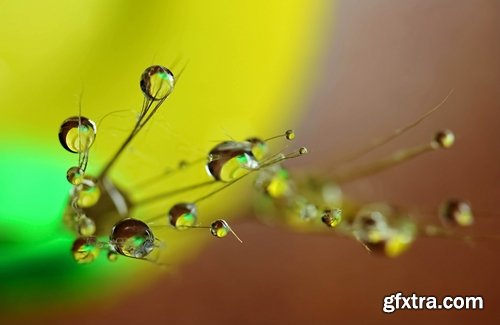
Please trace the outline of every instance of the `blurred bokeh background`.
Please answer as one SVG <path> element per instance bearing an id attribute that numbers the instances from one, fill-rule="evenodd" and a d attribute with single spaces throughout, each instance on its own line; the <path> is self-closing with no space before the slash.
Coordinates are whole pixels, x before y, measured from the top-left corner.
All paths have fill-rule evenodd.
<path id="1" fill-rule="evenodd" d="M 66 38 L 59 47 L 43 46 L 43 40 L 26 49 L 12 48 L 37 39 L 35 29 L 52 24 L 50 4 L 40 5 L 47 14 L 34 25 L 10 11 L 2 11 L 2 17 L 10 16 L 19 27 L 1 35 L 14 35 L 18 43 L 4 43 L 0 57 L 1 109 L 8 122 L 2 122 L 2 164 L 11 158 L 30 175 L 52 171 L 54 175 L 70 161 L 54 144 L 58 123 L 77 108 L 75 97 L 85 88 L 84 109 L 99 116 L 116 109 L 131 109 L 139 97 L 127 94 L 135 90 L 126 84 L 154 59 L 174 61 L 177 55 L 190 61 L 166 113 L 148 132 L 168 121 L 168 142 L 201 143 L 224 137 L 221 127 L 236 138 L 259 132 L 275 134 L 292 125 L 298 133 L 297 145 L 307 145 L 311 154 L 288 164 L 298 170 L 328 170 L 328 161 L 408 123 L 438 103 L 454 88 L 454 93 L 445 106 L 417 129 L 364 158 L 368 161 L 397 149 L 427 141 L 437 129 L 450 128 L 458 135 L 455 148 L 430 154 L 382 173 L 346 185 L 346 193 L 361 200 L 392 202 L 420 212 L 428 220 L 436 215 L 439 203 L 450 196 L 469 199 L 477 215 L 476 224 L 465 233 L 498 235 L 499 216 L 495 206 L 500 195 L 500 111 L 500 3 L 494 0 L 356 1 L 345 0 L 334 3 L 297 1 L 267 7 L 245 4 L 170 5 L 172 22 L 167 23 L 168 9 L 158 19 L 148 7 L 132 6 L 122 13 L 112 3 L 94 24 L 92 10 L 83 5 L 73 11 L 89 11 L 83 30 L 100 42 L 90 43 L 83 63 L 73 69 L 71 63 L 51 60 L 51 56 L 67 51 Z M 104 262 L 92 269 L 62 264 L 73 275 L 61 282 L 62 275 L 50 273 L 54 286 L 31 283 L 44 268 L 42 258 L 35 264 L 7 256 L 2 260 L 2 304 L 10 307 L 0 315 L 9 323 L 94 324 L 151 322 L 194 323 L 316 323 L 447 322 L 461 323 L 499 321 L 498 240 L 477 240 L 472 244 L 453 239 L 420 239 L 405 255 L 393 260 L 370 255 L 356 242 L 342 238 L 298 234 L 284 228 L 274 228 L 243 218 L 232 222 L 245 242 L 244 246 L 232 240 L 203 241 L 197 237 L 178 245 L 190 248 L 172 257 L 175 265 L 165 272 L 152 265 L 124 262 L 110 267 Z M 483 295 L 485 311 L 398 311 L 389 315 L 382 313 L 383 297 L 398 291 L 423 295 Z M 19 221 L 4 209 L 2 213 L 2 241 L 7 250 L 19 236 Z M 108 124 L 97 140 L 109 142 L 96 149 L 99 162 L 123 133 Z M 147 141 L 140 142 L 147 161 L 160 159 L 155 150 L 160 144 L 182 156 L 182 150 L 168 144 Z M 11 301 L 18 282 L 29 285 L 40 303 L 23 299 Z M 164 45 L 154 54 L 161 37 L 154 33 L 157 18 L 173 37 L 170 45 Z M 31 238 L 46 228 L 40 228 L 22 240 L 30 246 L 39 246 L 45 237 Z M 122 164 L 117 175 L 125 179 L 134 175 L 133 167 Z M 46 193 L 46 185 L 37 181 L 27 193 Z M 30 214 L 44 218 L 39 206 L 52 197 L 42 197 Z M 245 217 L 251 213 L 227 208 L 219 211 Z M 124 66 L 130 67 L 116 83 L 112 77 Z M 2 176 L 2 188 L 20 183 Z M 74 51 L 78 54 L 83 46 L 73 34 Z M 203 114 L 204 123 L 187 119 L 194 114 Z M 143 15 L 154 20 L 140 30 Z M 131 50 L 142 56 L 134 61 L 125 53 Z M 54 7 L 53 12 L 64 16 L 64 8 Z M 58 103 L 56 113 L 51 113 L 50 103 Z M 63 163 L 49 164 L 47 156 Z M 4 149 L 18 149 L 18 157 Z M 214 199 L 213 208 L 226 202 Z M 33 154 L 23 156 L 25 147 Z M 42 76 L 33 68 L 39 64 Z M 52 34 L 60 27 L 47 28 Z M 265 86 L 254 84 L 267 79 Z M 121 88 L 126 94 L 115 97 Z M 58 258 L 45 263 L 61 263 Z M 89 276 L 84 273 L 93 272 L 100 276 Z M 2 192 L 3 205 L 8 195 Z M 36 7 L 27 11 L 36 15 Z"/>

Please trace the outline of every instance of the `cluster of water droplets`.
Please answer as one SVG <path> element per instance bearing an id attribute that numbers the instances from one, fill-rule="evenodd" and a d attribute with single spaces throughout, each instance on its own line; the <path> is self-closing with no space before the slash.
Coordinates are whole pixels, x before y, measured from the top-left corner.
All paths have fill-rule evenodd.
<path id="1" fill-rule="evenodd" d="M 107 175 L 127 146 L 150 119 L 172 92 L 175 84 L 174 74 L 167 68 L 157 65 L 148 68 L 141 74 L 140 87 L 144 96 L 144 102 L 137 121 L 134 127 L 114 156 L 107 162 L 99 175 L 90 175 L 86 173 L 90 150 L 95 140 L 97 132 L 96 123 L 82 115 L 66 119 L 60 127 L 59 138 L 61 144 L 69 153 L 78 154 L 78 164 L 69 168 L 66 173 L 67 180 L 72 185 L 68 207 L 65 217 L 66 221 L 78 235 L 72 247 L 73 257 L 78 263 L 90 263 L 97 258 L 101 250 L 106 250 L 109 261 L 115 261 L 119 255 L 132 258 L 148 260 L 156 262 L 159 256 L 151 257 L 165 245 L 162 241 L 155 237 L 153 230 L 156 227 L 167 227 L 181 231 L 192 229 L 208 229 L 210 234 L 217 238 L 223 238 L 232 233 L 238 241 L 242 242 L 225 219 L 215 219 L 208 225 L 200 224 L 198 218 L 198 204 L 232 185 L 253 172 L 264 172 L 279 165 L 282 161 L 308 153 L 305 148 L 300 148 L 293 152 L 286 154 L 269 155 L 268 141 L 279 138 L 294 140 L 296 134 L 290 129 L 283 134 L 264 140 L 254 137 L 241 141 L 224 141 L 213 147 L 206 156 L 204 166 L 212 181 L 173 190 L 134 202 L 129 202 L 128 194 L 115 187 L 109 180 Z M 182 193 L 211 184 L 220 184 L 219 188 L 191 202 L 180 202 L 173 205 L 165 212 L 160 215 L 151 217 L 143 216 L 139 219 L 133 213 L 135 207 L 168 198 L 172 195 Z M 109 229 L 103 229 L 103 218 L 117 219 Z M 179 170 L 190 166 L 190 162 L 180 161 Z M 108 237 L 101 237 L 108 232 Z"/>
<path id="2" fill-rule="evenodd" d="M 222 238 L 231 233 L 238 241 L 242 242 L 225 219 L 216 219 L 206 225 L 199 221 L 198 208 L 201 203 L 251 174 L 256 174 L 254 185 L 260 195 L 256 212 L 264 206 L 266 215 L 274 215 L 273 221 L 279 221 L 295 229 L 312 232 L 325 231 L 354 238 L 370 251 L 391 257 L 400 256 L 420 234 L 433 235 L 446 233 L 445 228 L 449 226 L 469 226 L 474 222 L 469 202 L 462 200 L 449 200 L 444 203 L 440 210 L 443 227 L 420 227 L 405 209 L 396 208 L 388 204 L 359 203 L 345 198 L 340 187 L 343 183 L 372 174 L 391 167 L 424 153 L 440 149 L 448 149 L 454 144 L 455 136 L 450 130 L 438 131 L 428 143 L 399 151 L 385 158 L 363 165 L 344 168 L 343 163 L 352 161 L 414 127 L 431 113 L 426 114 L 416 122 L 375 143 L 370 147 L 346 156 L 333 165 L 331 174 L 312 175 L 297 177 L 282 165 L 283 161 L 305 155 L 308 151 L 304 146 L 288 153 L 280 152 L 271 155 L 269 144 L 271 140 L 282 138 L 290 141 L 295 139 L 295 132 L 289 129 L 282 134 L 266 139 L 250 137 L 242 141 L 233 140 L 220 142 L 212 148 L 203 159 L 191 162 L 181 161 L 177 170 L 182 170 L 204 160 L 204 168 L 212 180 L 179 188 L 130 202 L 127 193 L 117 188 L 107 177 L 108 172 L 115 164 L 127 146 L 153 116 L 174 89 L 176 80 L 173 73 L 163 66 L 156 65 L 148 68 L 141 74 L 140 85 L 144 100 L 139 116 L 129 135 L 97 176 L 86 174 L 90 150 L 96 138 L 96 124 L 88 118 L 81 115 L 64 120 L 59 131 L 59 140 L 64 149 L 78 156 L 77 164 L 67 170 L 66 177 L 72 187 L 65 219 L 78 235 L 72 246 L 73 257 L 79 263 L 90 263 L 98 257 L 101 250 L 106 250 L 108 260 L 114 261 L 120 256 L 157 262 L 165 243 L 156 237 L 153 231 L 156 227 L 165 227 L 180 231 L 195 229 L 207 229 L 213 237 Z M 219 187 L 194 200 L 177 202 L 156 216 L 134 216 L 134 208 L 211 185 Z M 156 180 L 176 170 L 159 175 Z"/>

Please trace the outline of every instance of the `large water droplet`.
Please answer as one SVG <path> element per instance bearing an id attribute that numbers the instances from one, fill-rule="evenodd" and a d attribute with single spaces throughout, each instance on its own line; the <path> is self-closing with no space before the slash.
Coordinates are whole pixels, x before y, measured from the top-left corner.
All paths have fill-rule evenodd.
<path id="1" fill-rule="evenodd" d="M 168 69 L 162 66 L 158 65 L 154 65 L 146 69 L 141 76 L 140 85 L 142 91 L 147 99 L 155 101 L 164 99 L 172 92 L 174 88 L 175 80 L 173 73 Z"/>
<path id="2" fill-rule="evenodd" d="M 208 156 L 209 160 L 206 166 L 208 173 L 216 180 L 226 182 L 232 181 L 242 176 L 250 170 L 254 170 L 259 168 L 259 163 L 252 151 L 252 147 L 250 142 L 245 142 L 227 141 L 219 144 L 210 151 Z"/>
<path id="3" fill-rule="evenodd" d="M 155 238 L 152 231 L 147 224 L 137 219 L 127 218 L 116 223 L 112 229 L 110 237 L 110 245 L 112 246 L 113 250 L 122 255 L 135 258 L 144 258 L 149 255 L 154 248 L 154 244 Z"/>

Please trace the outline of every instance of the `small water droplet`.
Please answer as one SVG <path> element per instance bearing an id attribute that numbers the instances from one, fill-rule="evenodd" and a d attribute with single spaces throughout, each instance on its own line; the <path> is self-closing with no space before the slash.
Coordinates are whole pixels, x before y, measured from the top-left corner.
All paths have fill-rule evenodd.
<path id="1" fill-rule="evenodd" d="M 77 203 L 80 208 L 88 208 L 95 205 L 99 200 L 101 193 L 99 186 L 96 179 L 90 176 L 84 176 L 82 183 L 74 187 L 73 192 L 73 196 L 77 196 Z"/>
<path id="2" fill-rule="evenodd" d="M 325 209 L 323 211 L 321 219 L 324 224 L 331 228 L 333 228 L 337 226 L 342 220 L 342 213 L 340 209 Z"/>
<path id="3" fill-rule="evenodd" d="M 118 258 L 118 254 L 115 252 L 111 250 L 107 253 L 107 257 L 108 261 L 113 262 L 115 262 Z"/>
<path id="4" fill-rule="evenodd" d="M 311 221 L 319 217 L 318 207 L 314 204 L 304 197 L 296 197 L 292 207 L 293 215 L 296 218 L 303 221 Z"/>
<path id="5" fill-rule="evenodd" d="M 110 243 L 114 251 L 115 251 L 119 254 L 129 257 L 136 258 L 144 258 L 150 254 L 154 248 L 154 242 L 155 238 L 152 231 L 147 224 L 139 220 L 131 218 L 127 218 L 120 221 L 113 226 L 110 237 Z"/>
<path id="6" fill-rule="evenodd" d="M 70 167 L 67 172 L 66 177 L 70 184 L 71 183 L 73 185 L 78 185 L 82 183 L 84 175 L 84 171 L 79 167 Z"/>
<path id="7" fill-rule="evenodd" d="M 88 237 L 94 235 L 96 228 L 95 222 L 90 218 L 84 215 L 82 215 L 78 220 L 78 232 L 81 236 Z"/>
<path id="8" fill-rule="evenodd" d="M 197 213 L 195 204 L 189 203 L 178 203 L 173 206 L 169 211 L 168 216 L 169 223 L 174 227 L 179 230 L 185 230 L 190 227 L 194 226 L 197 220 Z"/>
<path id="9" fill-rule="evenodd" d="M 292 129 L 285 131 L 285 136 L 287 140 L 294 140 L 296 136 L 294 130 L 290 130 Z"/>
<path id="10" fill-rule="evenodd" d="M 280 165 L 272 165 L 259 172 L 255 182 L 255 186 L 261 191 L 269 196 L 273 198 L 280 198 L 292 195 L 294 191 L 293 190 L 293 183 L 291 182 L 288 170 L 287 170 Z"/>
<path id="11" fill-rule="evenodd" d="M 473 224 L 474 220 L 472 210 L 470 205 L 467 201 L 458 199 L 452 199 L 443 203 L 440 210 L 440 215 L 442 219 L 445 223 L 461 226 L 469 226 Z"/>
<path id="12" fill-rule="evenodd" d="M 76 239 L 73 243 L 72 248 L 72 254 L 75 261 L 80 264 L 85 264 L 93 262 L 97 258 L 99 254 L 99 248 L 95 237 L 81 237 Z"/>
<path id="13" fill-rule="evenodd" d="M 92 145 L 96 136 L 96 126 L 94 122 L 87 118 L 82 116 L 81 117 L 75 116 L 64 120 L 59 131 L 59 140 L 64 149 L 73 153 L 82 153 L 88 150 Z"/>
<path id="14" fill-rule="evenodd" d="M 140 86 L 143 93 L 147 99 L 155 101 L 162 100 L 166 98 L 174 89 L 175 79 L 173 74 L 170 70 L 165 67 L 158 65 L 154 65 L 146 69 L 141 76 L 140 82 Z"/>
<path id="15" fill-rule="evenodd" d="M 210 227 L 210 231 L 212 235 L 218 238 L 222 238 L 227 236 L 230 231 L 231 231 L 229 226 L 225 220 L 221 219 L 220 219 L 213 222 Z"/>
<path id="16" fill-rule="evenodd" d="M 453 145 L 455 141 L 455 136 L 453 132 L 449 130 L 443 130 L 438 132 L 437 132 L 434 138 L 434 143 L 435 143 L 440 147 L 446 149 L 451 148 Z"/>

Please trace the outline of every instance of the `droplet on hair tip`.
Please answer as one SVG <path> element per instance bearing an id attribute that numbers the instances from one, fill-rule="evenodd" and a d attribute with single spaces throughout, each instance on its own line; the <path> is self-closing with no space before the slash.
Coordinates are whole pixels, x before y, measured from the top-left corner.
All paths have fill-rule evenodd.
<path id="1" fill-rule="evenodd" d="M 67 119 L 62 123 L 58 134 L 59 140 L 64 149 L 72 153 L 82 153 L 88 150 L 92 145 L 96 136 L 96 126 L 94 122 L 87 118 L 82 116 L 75 116 Z"/>
<path id="2" fill-rule="evenodd" d="M 296 136 L 294 130 L 293 130 L 290 129 L 285 132 L 285 136 L 287 140 L 294 140 Z"/>
<path id="3" fill-rule="evenodd" d="M 447 149 L 452 147 L 455 141 L 455 136 L 453 132 L 449 130 L 443 130 L 438 132 L 437 132 L 435 136 L 433 141 L 441 148 Z"/>
<path id="4" fill-rule="evenodd" d="M 140 82 L 140 86 L 143 93 L 146 98 L 153 101 L 157 101 L 162 100 L 168 97 L 174 88 L 175 80 L 173 73 L 167 68 L 159 65 L 154 65 L 146 69 L 141 76 Z"/>
<path id="5" fill-rule="evenodd" d="M 229 226 L 225 220 L 221 219 L 217 220 L 216 220 L 211 224 L 210 229 L 210 231 L 212 235 L 218 238 L 222 238 L 227 236 L 231 230 Z"/>
<path id="6" fill-rule="evenodd" d="M 440 217 L 445 223 L 450 224 L 461 226 L 469 226 L 473 224 L 474 220 L 472 210 L 470 205 L 467 201 L 456 199 L 452 199 L 445 202 L 441 205 L 440 212 Z"/>

